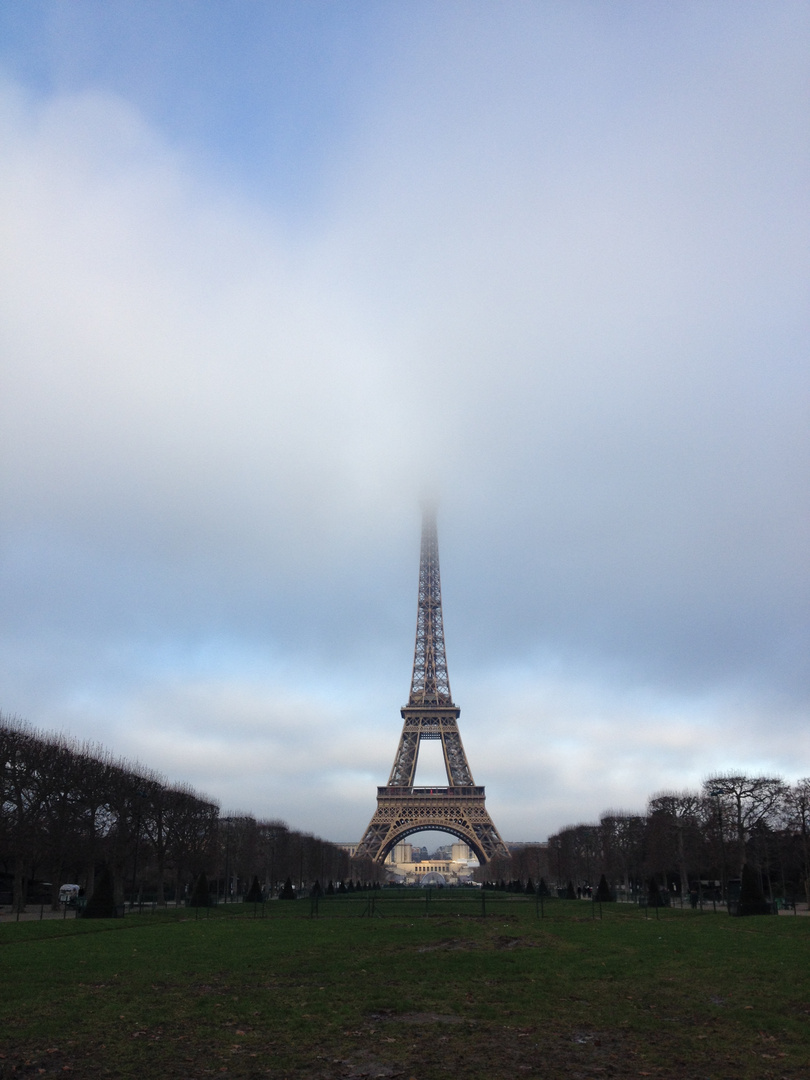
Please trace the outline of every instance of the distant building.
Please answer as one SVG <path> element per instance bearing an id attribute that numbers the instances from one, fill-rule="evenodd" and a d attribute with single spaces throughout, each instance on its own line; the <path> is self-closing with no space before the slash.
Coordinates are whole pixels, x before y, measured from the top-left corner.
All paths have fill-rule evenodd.
<path id="1" fill-rule="evenodd" d="M 479 867 L 479 862 L 467 844 L 459 841 L 439 847 L 430 855 L 425 847 L 417 848 L 407 841 L 400 841 L 383 861 L 390 880 L 408 884 L 420 884 L 430 875 L 440 875 L 441 880 L 431 876 L 428 880 L 433 884 L 457 885 L 473 880 L 474 871 Z M 548 843 L 537 841 L 506 841 L 509 857 L 493 860 L 492 867 L 495 877 L 515 874 L 522 879 L 531 878 L 536 881 L 541 877 L 550 878 L 548 862 Z M 359 843 L 343 843 L 335 845 L 353 858 Z"/>
<path id="2" fill-rule="evenodd" d="M 418 884 L 428 875 L 440 875 L 444 884 L 453 885 L 472 880 L 473 872 L 480 864 L 466 843 L 457 842 L 438 849 L 431 855 L 427 855 L 424 849 L 415 851 L 409 842 L 401 842 L 394 847 L 385 860 L 385 869 L 395 878 L 407 884 Z M 436 879 L 430 878 L 435 883 L 443 883 Z"/>

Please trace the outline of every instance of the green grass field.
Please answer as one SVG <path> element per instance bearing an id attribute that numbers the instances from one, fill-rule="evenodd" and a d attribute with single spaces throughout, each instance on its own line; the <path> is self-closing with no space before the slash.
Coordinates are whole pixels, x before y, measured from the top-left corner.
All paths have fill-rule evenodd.
<path id="1" fill-rule="evenodd" d="M 272 903 L 263 910 L 235 906 L 196 913 L 186 909 L 113 920 L 62 920 L 0 924 L 0 1076 L 152 1077 L 403 1077 L 407 1079 L 533 1077 L 654 1077 L 684 1080 L 810 1078 L 810 918 L 731 918 L 721 913 L 663 910 L 658 919 L 628 905 L 605 905 L 602 919 L 588 902 L 546 901 L 542 920 L 529 898 L 488 899 L 483 916 L 480 899 L 449 892 L 428 902 L 417 893 L 405 903 L 383 893 L 372 914 L 367 899 L 321 900 L 318 918 L 310 918 L 310 902 Z"/>

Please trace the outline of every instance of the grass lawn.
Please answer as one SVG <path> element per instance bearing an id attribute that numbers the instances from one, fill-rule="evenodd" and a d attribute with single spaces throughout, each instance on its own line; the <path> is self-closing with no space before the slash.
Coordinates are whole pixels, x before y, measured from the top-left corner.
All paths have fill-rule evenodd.
<path id="1" fill-rule="evenodd" d="M 806 1080 L 810 1075 L 810 919 L 782 917 L 731 918 L 726 915 L 664 909 L 657 920 L 628 905 L 605 905 L 602 920 L 588 903 L 547 900 L 542 920 L 528 897 L 481 904 L 449 892 L 436 900 L 378 901 L 373 918 L 365 900 L 324 899 L 314 919 L 307 901 L 267 904 L 263 918 L 239 906 L 198 913 L 184 909 L 112 920 L 64 920 L 0 924 L 0 1076 L 188 1078 L 205 1077 L 417 1078 L 656 1077 L 671 1080 Z"/>

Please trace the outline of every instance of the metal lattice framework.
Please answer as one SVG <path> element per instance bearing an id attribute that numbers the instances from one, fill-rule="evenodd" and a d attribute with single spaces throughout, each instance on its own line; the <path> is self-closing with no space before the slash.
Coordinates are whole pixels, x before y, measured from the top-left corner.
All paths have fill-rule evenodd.
<path id="1" fill-rule="evenodd" d="M 430 829 L 451 833 L 468 844 L 482 865 L 495 856 L 509 854 L 486 809 L 484 788 L 475 785 L 458 730 L 459 709 L 452 701 L 448 676 L 443 627 L 437 532 L 435 514 L 427 509 L 423 518 L 420 560 L 418 610 L 413 670 L 408 705 L 402 708 L 403 729 L 388 784 L 378 788 L 377 809 L 356 852 L 356 857 L 369 857 L 381 863 L 396 843 L 413 833 Z M 414 788 L 414 781 L 421 739 L 441 739 L 448 786 L 436 788 Z"/>
<path id="2" fill-rule="evenodd" d="M 435 514 L 428 510 L 424 512 L 421 543 L 417 621 L 415 647 L 409 706 L 452 706 L 444 639 L 437 532 Z"/>

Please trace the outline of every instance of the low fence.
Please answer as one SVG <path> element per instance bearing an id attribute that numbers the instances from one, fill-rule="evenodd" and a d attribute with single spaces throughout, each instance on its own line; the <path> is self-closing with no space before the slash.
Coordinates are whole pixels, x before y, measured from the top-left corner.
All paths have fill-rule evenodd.
<path id="1" fill-rule="evenodd" d="M 464 917 L 468 918 L 509 917 L 537 920 L 663 919 L 728 913 L 727 905 L 711 902 L 697 907 L 651 906 L 635 901 L 601 902 L 593 898 L 574 899 L 505 893 L 501 891 L 444 888 L 440 889 L 387 889 L 346 894 L 307 896 L 294 900 L 273 899 L 254 903 L 212 901 L 208 906 L 192 907 L 181 904 L 159 905 L 155 902 L 128 904 L 117 908 L 117 917 L 153 916 L 174 921 L 209 919 L 280 919 L 297 918 L 316 919 L 389 918 L 398 920 L 438 917 Z M 0 910 L 0 922 L 81 917 L 81 910 L 66 905 L 53 913 L 47 905 L 28 905 L 26 913 Z M 801 903 L 781 910 L 781 914 L 808 914 L 807 905 Z"/>
<path id="2" fill-rule="evenodd" d="M 654 919 L 694 914 L 689 910 L 616 902 L 605 903 L 592 899 L 565 899 L 482 890 L 429 889 L 385 890 L 365 893 L 312 896 L 293 900 L 274 900 L 251 904 L 224 904 L 185 909 L 196 918 L 253 918 L 266 919 L 289 918 L 382 918 L 405 919 L 439 917 L 466 917 L 470 918 L 507 917 L 541 919 L 601 919 L 613 917 Z M 726 913 L 725 907 L 707 905 L 702 911 Z"/>

